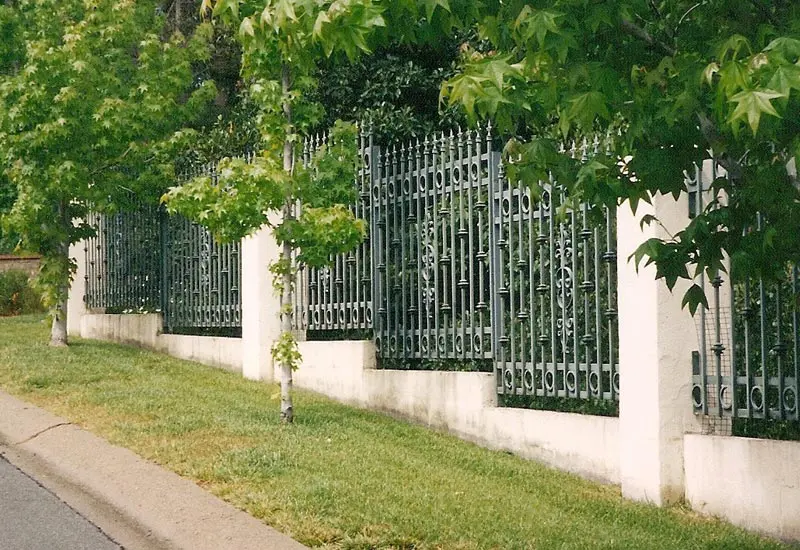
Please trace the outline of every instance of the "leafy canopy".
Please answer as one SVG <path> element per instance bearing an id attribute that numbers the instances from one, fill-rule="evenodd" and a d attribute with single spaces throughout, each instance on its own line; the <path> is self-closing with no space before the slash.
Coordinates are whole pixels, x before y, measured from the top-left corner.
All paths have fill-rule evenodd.
<path id="1" fill-rule="evenodd" d="M 168 37 L 160 35 L 165 26 L 153 0 L 21 0 L 0 8 L 0 26 L 6 31 L 0 51 L 0 168 L 16 190 L 16 199 L 3 224 L 20 235 L 23 248 L 45 255 L 40 278 L 49 307 L 64 300 L 74 266 L 67 257 L 67 247 L 91 232 L 89 227 L 73 220 L 84 218 L 89 209 L 104 210 L 122 207 L 129 201 L 158 196 L 171 172 L 170 153 L 183 137 L 179 130 L 216 95 L 213 83 L 194 81 L 192 64 L 206 59 L 212 27 L 201 24 L 191 38 L 175 33 Z"/>
<path id="2" fill-rule="evenodd" d="M 795 178 L 787 172 L 787 163 L 800 152 L 800 4 L 791 0 L 724 0 L 720 1 L 632 0 L 600 3 L 588 0 L 521 1 L 485 2 L 474 21 L 481 39 L 464 45 L 462 70 L 443 87 L 442 98 L 452 104 L 462 104 L 471 117 L 492 117 L 512 140 L 507 148 L 510 176 L 536 181 L 552 171 L 575 199 L 612 206 L 628 200 L 633 208 L 657 193 L 678 195 L 684 188 L 684 174 L 712 153 L 727 175 L 716 180 L 704 211 L 673 237 L 649 240 L 637 252 L 636 259 L 652 262 L 671 288 L 679 278 L 689 278 L 704 270 L 712 274 L 721 269 L 727 253 L 740 275 L 781 273 L 786 261 L 800 261 L 800 195 Z M 610 128 L 617 135 L 610 153 L 582 164 L 557 153 L 557 141 L 589 135 Z M 691 308 L 703 301 L 696 289 L 686 296 Z"/>

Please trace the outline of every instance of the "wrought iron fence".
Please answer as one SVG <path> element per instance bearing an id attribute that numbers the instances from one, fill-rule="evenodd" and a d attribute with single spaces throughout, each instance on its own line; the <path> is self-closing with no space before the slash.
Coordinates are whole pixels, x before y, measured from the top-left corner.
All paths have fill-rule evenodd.
<path id="1" fill-rule="evenodd" d="M 241 328 L 241 260 L 240 243 L 218 244 L 206 229 L 179 216 L 163 216 L 161 221 L 163 233 L 163 307 L 164 327 L 166 332 L 179 332 L 204 329 L 228 329 L 232 333 Z"/>
<path id="2" fill-rule="evenodd" d="M 86 263 L 85 285 L 86 289 L 85 300 L 87 307 L 94 309 L 101 308 L 111 312 L 138 311 L 155 311 L 161 307 L 161 272 L 160 267 L 162 260 L 161 234 L 159 224 L 160 213 L 157 207 L 143 206 L 135 212 L 120 212 L 113 215 L 90 214 L 89 221 L 96 229 L 96 235 L 85 241 Z"/>
<path id="3" fill-rule="evenodd" d="M 91 221 L 97 230 L 95 236 L 86 240 L 86 289 L 85 300 L 87 307 L 112 312 L 163 312 L 165 332 L 201 332 L 235 336 L 241 331 L 241 256 L 239 243 L 221 245 L 215 241 L 206 229 L 180 216 L 169 216 L 158 206 L 142 205 L 137 210 L 106 215 L 92 214 Z M 207 166 L 202 169 L 213 177 L 213 166 Z"/>
<path id="4" fill-rule="evenodd" d="M 333 258 L 330 266 L 322 268 L 309 268 L 300 271 L 295 285 L 293 322 L 295 330 L 307 330 L 312 336 L 369 337 L 373 327 L 371 234 L 367 234 L 365 239 L 357 249 Z M 368 222 L 371 216 L 370 207 L 371 161 L 373 149 L 370 139 L 364 133 L 359 138 L 362 161 L 357 174 L 359 197 L 351 209 L 355 216 Z M 327 142 L 327 136 L 315 136 L 304 140 L 302 158 L 304 166 L 310 166 L 314 152 Z"/>
<path id="5" fill-rule="evenodd" d="M 479 360 L 492 359 L 489 232 L 490 181 L 500 156 L 491 151 L 489 132 L 462 132 L 457 135 L 442 135 L 419 142 L 378 152 L 372 186 L 372 228 L 376 305 L 375 342 L 379 355 L 385 359 L 420 360 Z"/>
<path id="6" fill-rule="evenodd" d="M 693 355 L 693 406 L 696 413 L 710 416 L 754 419 L 799 420 L 798 405 L 798 381 L 800 377 L 800 306 L 797 299 L 800 294 L 800 273 L 797 265 L 787 265 L 783 279 L 769 281 L 740 277 L 734 272 L 729 275 L 720 273 L 709 281 L 701 280 L 709 298 L 709 310 L 699 309 L 697 314 L 699 349 Z M 705 172 L 699 167 L 689 180 L 692 208 L 702 212 L 704 194 L 715 177 L 724 175 L 714 163 L 708 160 Z M 758 217 L 759 229 L 766 221 Z"/>
<path id="7" fill-rule="evenodd" d="M 490 127 L 483 130 L 436 135 L 417 142 L 383 148 L 375 145 L 367 133 L 360 140 L 362 163 L 357 184 L 361 193 L 353 213 L 368 221 L 369 237 L 356 252 L 334 258 L 331 268 L 301 271 L 295 303 L 296 329 L 308 329 L 310 337 L 326 338 L 356 329 L 372 329 L 381 366 L 446 369 L 452 366 L 496 372 L 498 394 L 617 400 L 618 396 L 616 296 L 616 223 L 612 212 L 583 205 L 573 211 L 566 207 L 566 192 L 555 182 L 509 182 L 502 171 L 500 154 L 493 149 Z M 598 142 L 571 149 L 574 155 L 590 155 L 600 147 Z M 306 141 L 305 161 L 323 140 Z"/>
<path id="8" fill-rule="evenodd" d="M 494 309 L 495 358 L 498 394 L 548 397 L 617 400 L 619 392 L 619 374 L 617 369 L 616 252 L 616 227 L 614 213 L 605 208 L 591 208 L 585 203 L 576 208 L 568 207 L 565 190 L 555 181 L 538 182 L 538 200 L 527 182 L 510 183 L 503 176 L 501 167 L 500 188 L 494 193 L 493 223 Z M 572 155 L 585 155 L 590 146 L 585 143 L 580 147 L 572 147 Z M 596 151 L 596 143 L 590 148 Z"/>

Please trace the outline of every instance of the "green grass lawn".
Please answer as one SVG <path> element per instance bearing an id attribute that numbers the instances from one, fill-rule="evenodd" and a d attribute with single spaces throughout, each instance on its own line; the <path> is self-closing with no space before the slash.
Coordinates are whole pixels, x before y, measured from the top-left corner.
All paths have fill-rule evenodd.
<path id="1" fill-rule="evenodd" d="M 297 420 L 291 427 L 278 424 L 277 386 L 243 380 L 242 376 L 134 348 L 77 339 L 67 350 L 47 347 L 47 328 L 39 317 L 0 318 L 0 388 L 56 413 L 187 478 L 309 546 L 325 548 L 477 549 L 572 548 L 691 549 L 781 548 L 779 544 L 678 507 L 661 509 L 622 500 L 618 488 L 595 484 L 504 453 L 489 451 L 451 437 L 381 415 L 344 406 L 309 392 L 295 392 Z"/>

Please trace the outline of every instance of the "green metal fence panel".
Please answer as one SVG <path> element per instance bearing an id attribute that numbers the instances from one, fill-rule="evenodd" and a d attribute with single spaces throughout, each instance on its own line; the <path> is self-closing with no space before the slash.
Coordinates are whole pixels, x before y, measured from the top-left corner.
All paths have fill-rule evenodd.
<path id="1" fill-rule="evenodd" d="M 240 243 L 218 244 L 206 229 L 179 216 L 169 216 L 164 219 L 163 255 L 164 259 L 164 278 L 163 307 L 165 332 L 183 332 L 205 329 L 229 329 L 233 334 L 241 329 L 241 258 Z"/>
<path id="2" fill-rule="evenodd" d="M 103 309 L 108 312 L 162 312 L 165 332 L 199 332 L 235 336 L 241 332 L 241 256 L 240 243 L 218 244 L 206 229 L 180 216 L 168 216 L 159 206 L 143 205 L 133 211 L 108 215 L 92 214 L 90 220 L 96 229 L 96 235 L 86 241 L 86 306 L 92 309 Z M 204 174 L 215 177 L 215 166 L 208 165 L 185 177 Z"/>
<path id="3" fill-rule="evenodd" d="M 369 337 L 373 326 L 373 313 L 372 304 L 373 282 L 371 234 L 368 233 L 360 246 L 351 252 L 334 257 L 328 267 L 300 269 L 295 287 L 294 304 L 294 329 L 307 330 L 313 335 L 329 333 L 351 337 Z M 358 200 L 351 207 L 353 214 L 369 223 L 371 215 L 371 188 L 373 164 L 372 160 L 376 150 L 369 135 L 362 133 L 359 138 L 361 162 L 357 175 Z M 312 156 L 328 139 L 324 136 L 315 136 L 304 140 L 302 161 L 306 167 L 310 165 Z"/>
<path id="4" fill-rule="evenodd" d="M 105 215 L 91 214 L 88 221 L 96 228 L 96 236 L 85 240 L 86 266 L 85 283 L 86 287 L 85 300 L 86 306 L 91 309 L 103 309 L 109 312 L 157 311 L 161 306 L 160 290 L 161 236 L 159 228 L 159 209 L 152 206 L 142 206 L 135 211 Z"/>
<path id="5" fill-rule="evenodd" d="M 161 220 L 163 252 L 162 277 L 163 281 L 162 302 L 165 332 L 182 333 L 211 333 L 238 337 L 241 332 L 242 303 L 241 299 L 242 269 L 241 242 L 222 244 L 217 242 L 206 228 L 178 215 L 164 215 Z M 206 163 L 179 175 L 179 181 L 201 176 L 207 176 L 217 183 L 217 163 Z M 245 159 L 251 159 L 252 155 L 246 152 Z"/>
<path id="6" fill-rule="evenodd" d="M 585 204 L 574 207 L 567 204 L 565 190 L 553 180 L 532 185 L 528 182 L 508 182 L 500 165 L 499 185 L 493 191 L 493 301 L 495 314 L 492 321 L 496 341 L 494 353 L 498 394 L 570 398 L 617 400 L 619 395 L 618 351 L 616 297 L 616 227 L 614 213 L 606 208 L 591 208 Z M 573 148 L 572 153 L 585 155 L 599 145 Z"/>
<path id="7" fill-rule="evenodd" d="M 496 372 L 498 394 L 618 400 L 619 387 L 616 300 L 616 223 L 613 211 L 582 205 L 572 210 L 567 209 L 565 191 L 555 182 L 509 182 L 503 173 L 501 155 L 492 148 L 491 127 L 480 130 L 434 135 L 420 141 L 387 147 L 376 147 L 367 131 L 361 138 L 362 165 L 358 174 L 359 199 L 352 212 L 368 222 L 368 238 L 355 252 L 335 258 L 329 268 L 300 270 L 295 299 L 296 329 L 307 329 L 312 337 L 342 337 L 356 329 L 372 329 L 382 367 L 487 370 Z M 305 140 L 304 163 L 324 141 L 323 136 Z M 601 146 L 598 140 L 570 152 L 588 157 Z"/>
<path id="8" fill-rule="evenodd" d="M 718 272 L 708 283 L 702 275 L 699 282 L 706 289 L 709 306 L 708 311 L 701 307 L 697 314 L 699 350 L 693 353 L 693 377 L 692 400 L 695 413 L 709 416 L 782 420 L 800 420 L 798 409 L 798 381 L 800 377 L 800 306 L 797 299 L 800 292 L 800 273 L 796 264 L 789 264 L 781 279 L 768 281 L 760 278 L 744 278 L 734 271 L 729 275 Z M 715 178 L 725 174 L 712 160 L 710 174 L 698 167 L 688 180 L 691 210 L 701 212 L 704 207 L 703 200 Z M 769 223 L 758 215 L 758 231 Z"/>
<path id="9" fill-rule="evenodd" d="M 488 213 L 491 176 L 500 156 L 491 151 L 491 136 L 489 130 L 452 133 L 381 151 L 372 184 L 372 214 L 371 225 L 375 286 L 375 341 L 379 356 L 386 359 L 439 361 L 444 360 L 472 361 L 492 358 Z"/>

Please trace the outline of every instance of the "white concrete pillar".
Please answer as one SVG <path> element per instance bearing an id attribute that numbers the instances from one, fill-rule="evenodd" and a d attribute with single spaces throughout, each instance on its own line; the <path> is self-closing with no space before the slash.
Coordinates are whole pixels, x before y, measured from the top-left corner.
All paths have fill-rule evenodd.
<path id="1" fill-rule="evenodd" d="M 640 203 L 635 216 L 627 204 L 618 209 L 618 280 L 620 387 L 620 470 L 623 496 L 662 505 L 681 499 L 684 493 L 683 436 L 686 432 L 697 432 L 699 424 L 693 413 L 691 397 L 692 379 L 692 350 L 698 350 L 697 333 L 692 315 L 680 305 L 689 283 L 679 282 L 671 293 L 662 279 L 656 282 L 654 266 L 636 268 L 628 259 L 640 244 L 652 237 L 665 238 L 684 227 L 689 220 L 687 199 L 685 195 L 676 202 L 670 195 L 653 197 L 652 205 Z M 655 222 L 640 229 L 640 220 L 647 214 L 656 216 L 664 227 Z"/>
<path id="2" fill-rule="evenodd" d="M 279 258 L 280 250 L 269 228 L 263 226 L 259 231 L 242 241 L 242 373 L 248 379 L 273 381 L 274 373 L 271 351 L 272 344 L 280 336 L 280 321 L 279 317 L 280 301 L 273 289 L 272 278 L 269 268 L 270 264 Z"/>
<path id="3" fill-rule="evenodd" d="M 85 241 L 80 241 L 71 245 L 69 249 L 69 255 L 77 264 L 77 269 L 69 289 L 67 309 L 67 332 L 68 336 L 80 336 L 81 328 L 81 319 L 86 312 L 86 308 L 84 299 L 86 292 L 86 245 Z"/>

